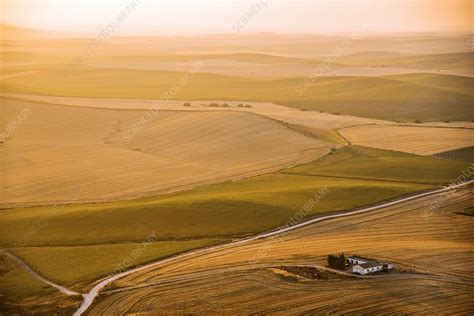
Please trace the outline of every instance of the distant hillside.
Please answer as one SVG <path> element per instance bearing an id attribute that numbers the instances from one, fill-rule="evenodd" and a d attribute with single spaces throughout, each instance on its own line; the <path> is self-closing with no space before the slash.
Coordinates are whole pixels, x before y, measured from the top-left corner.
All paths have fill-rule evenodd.
<path id="1" fill-rule="evenodd" d="M 275 103 L 303 109 L 353 115 L 357 116 L 398 121 L 412 121 L 416 120 L 429 121 L 470 121 L 474 119 L 472 108 L 474 101 L 474 94 L 471 88 L 474 83 L 474 78 L 433 74 L 417 74 L 377 77 L 359 77 L 355 76 L 321 77 L 315 79 L 301 95 L 298 90 L 306 79 L 301 77 L 280 79 L 256 79 L 226 76 L 204 73 L 196 73 L 188 83 L 172 97 L 176 100 L 224 100 L 247 101 L 271 101 Z M 81 66 L 65 76 L 65 68 L 59 65 L 48 69 L 42 69 L 27 76 L 15 77 L 4 79 L 0 86 L 5 93 L 30 93 L 61 96 L 159 99 L 187 74 L 183 72 L 122 69 L 98 69 Z M 38 70 L 33 67 L 25 66 L 17 70 Z"/>
<path id="2" fill-rule="evenodd" d="M 3 40 L 26 40 L 38 38 L 57 38 L 65 35 L 58 32 L 54 32 L 42 31 L 28 28 L 13 26 L 14 25 L 2 24 L 0 22 L 0 38 Z"/>
<path id="3" fill-rule="evenodd" d="M 436 54 L 429 54 L 413 55 L 382 51 L 369 51 L 367 52 L 362 52 L 340 57 L 341 58 L 337 61 L 343 64 L 354 66 L 377 67 L 391 67 L 426 70 L 465 69 L 470 69 L 474 68 L 474 52 L 463 52 Z"/>

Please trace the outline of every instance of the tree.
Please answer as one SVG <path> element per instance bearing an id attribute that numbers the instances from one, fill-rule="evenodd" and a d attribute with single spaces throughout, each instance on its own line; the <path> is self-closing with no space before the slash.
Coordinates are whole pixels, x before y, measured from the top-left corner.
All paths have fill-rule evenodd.
<path id="1" fill-rule="evenodd" d="M 345 253 L 341 253 L 338 258 L 339 259 L 338 262 L 338 268 L 340 269 L 344 269 L 345 267 L 346 262 L 346 258 L 344 254 Z"/>
<path id="2" fill-rule="evenodd" d="M 327 258 L 327 263 L 329 267 L 343 270 L 345 267 L 346 259 L 344 253 L 342 253 L 338 255 L 329 254 Z"/>
<path id="3" fill-rule="evenodd" d="M 327 259 L 327 263 L 329 267 L 333 267 L 333 269 L 336 265 L 337 257 L 335 255 L 329 254 L 331 255 L 328 255 Z"/>

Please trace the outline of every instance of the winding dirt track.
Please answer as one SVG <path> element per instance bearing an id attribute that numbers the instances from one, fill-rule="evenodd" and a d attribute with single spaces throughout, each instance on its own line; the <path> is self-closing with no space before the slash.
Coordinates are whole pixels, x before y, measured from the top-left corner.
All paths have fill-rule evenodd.
<path id="1" fill-rule="evenodd" d="M 65 287 L 52 282 L 36 272 L 35 270 L 28 265 L 25 261 L 9 252 L 3 249 L 0 249 L 0 253 L 4 254 L 12 259 L 35 278 L 42 282 L 47 284 L 55 288 L 61 292 L 67 295 L 81 295 L 81 293 L 76 292 L 69 289 Z"/>
<path id="2" fill-rule="evenodd" d="M 324 265 L 325 255 L 333 252 L 348 251 L 383 259 L 404 267 L 429 274 L 426 278 L 403 276 L 389 278 L 401 287 L 425 286 L 428 282 L 435 282 L 443 286 L 446 282 L 472 295 L 474 283 L 469 263 L 472 255 L 473 234 L 466 223 L 470 218 L 458 215 L 453 219 L 452 211 L 472 205 L 472 187 L 463 188 L 467 183 L 456 186 L 459 190 L 441 189 L 388 203 L 351 212 L 320 217 L 297 225 L 228 244 L 190 252 L 134 269 L 101 281 L 86 295 L 83 303 L 74 315 L 81 315 L 94 303 L 89 313 L 95 315 L 128 312 L 153 312 L 162 311 L 190 313 L 207 311 L 202 304 L 189 303 L 192 291 L 204 291 L 200 301 L 210 296 L 214 297 L 229 295 L 240 302 L 232 301 L 226 306 L 236 306 L 228 310 L 220 303 L 209 311 L 245 311 L 245 305 L 258 306 L 266 313 L 271 306 L 268 302 L 260 304 L 256 301 L 238 299 L 238 293 L 249 295 L 256 285 L 251 283 L 254 277 L 274 280 L 267 283 L 264 297 L 268 297 L 270 289 L 294 287 L 290 284 L 276 282 L 266 267 L 287 264 Z M 432 200 L 448 197 L 442 208 L 430 214 L 427 210 Z M 105 287 L 114 290 L 95 303 L 100 291 Z M 295 293 L 287 291 L 285 301 L 300 306 L 295 301 Z M 429 259 L 436 254 L 441 254 L 437 265 L 430 264 Z M 169 293 L 173 303 L 163 298 L 162 293 Z M 460 231 L 455 236 L 448 234 L 453 227 Z M 428 297 L 423 296 L 417 304 L 425 304 Z M 425 244 L 419 242 L 420 235 L 427 238 Z M 380 277 L 377 286 L 387 282 Z M 321 299 L 312 297 L 316 305 Z M 457 249 L 454 253 L 449 253 L 448 249 Z M 444 265 L 451 259 L 451 267 Z M 412 247 L 414 251 L 406 251 L 407 247 Z M 337 288 L 340 284 L 328 283 Z M 401 218 L 395 225 L 393 220 Z M 228 278 L 236 281 L 227 283 Z M 308 283 L 310 287 L 318 285 Z"/>

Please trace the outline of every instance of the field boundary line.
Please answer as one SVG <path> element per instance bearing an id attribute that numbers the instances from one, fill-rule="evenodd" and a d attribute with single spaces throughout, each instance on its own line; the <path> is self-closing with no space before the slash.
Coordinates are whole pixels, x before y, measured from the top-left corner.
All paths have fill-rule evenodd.
<path id="1" fill-rule="evenodd" d="M 430 128 L 449 129 L 458 129 L 469 130 L 473 130 L 474 128 L 462 126 L 430 126 L 416 125 L 412 123 L 407 123 L 409 124 L 386 124 L 386 126 L 406 127 L 426 128 Z M 428 124 L 431 122 L 425 122 Z M 448 124 L 450 123 L 445 123 Z"/>
<path id="2" fill-rule="evenodd" d="M 355 177 L 345 176 L 329 175 L 315 174 L 293 173 L 292 172 L 280 171 L 280 173 L 291 175 L 305 176 L 312 177 L 334 178 L 344 179 L 359 180 L 369 181 L 380 182 L 399 183 L 410 184 L 429 185 L 433 186 L 438 185 L 434 183 L 418 182 L 405 181 L 397 180 L 381 179 L 371 178 Z"/>
<path id="3" fill-rule="evenodd" d="M 238 245 L 284 233 L 302 227 L 315 223 L 337 218 L 361 214 L 413 200 L 423 197 L 445 192 L 474 183 L 474 180 L 470 180 L 439 189 L 437 189 L 422 193 L 373 206 L 338 214 L 328 215 L 311 219 L 301 223 L 288 227 L 264 233 L 232 242 L 209 247 L 187 252 L 182 254 L 159 260 L 143 266 L 133 268 L 105 279 L 96 284 L 87 294 L 83 294 L 84 300 L 76 311 L 72 316 L 81 316 L 91 306 L 101 290 L 108 285 L 113 282 L 124 277 L 136 272 L 142 271 L 156 266 L 162 264 L 187 257 L 197 254 L 204 253 L 214 250 Z"/>
<path id="4" fill-rule="evenodd" d="M 343 127 L 337 128 L 337 131 L 344 129 L 348 129 L 357 127 L 366 126 L 381 126 L 402 127 L 408 127 L 423 128 L 427 128 L 448 129 L 453 129 L 470 130 L 474 130 L 474 128 L 463 126 L 435 126 L 415 125 L 415 123 L 405 123 L 407 124 L 399 123 L 393 123 L 379 124 L 373 123 L 375 124 L 365 124 L 349 126 L 345 126 Z M 430 124 L 430 122 L 426 122 L 426 124 Z M 435 123 L 439 121 L 434 121 Z M 422 124 L 424 123 L 419 123 Z"/>

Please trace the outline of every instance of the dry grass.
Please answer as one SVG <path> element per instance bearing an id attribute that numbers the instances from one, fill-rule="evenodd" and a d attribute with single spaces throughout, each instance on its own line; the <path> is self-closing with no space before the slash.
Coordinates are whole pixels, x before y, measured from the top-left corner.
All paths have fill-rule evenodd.
<path id="1" fill-rule="evenodd" d="M 383 149 L 400 151 L 422 155 L 430 155 L 446 151 L 470 146 L 474 146 L 474 130 L 470 129 L 416 127 L 410 126 L 358 126 L 356 127 L 346 128 L 339 130 L 340 134 L 350 141 L 351 143 L 363 146 Z"/>
<path id="2" fill-rule="evenodd" d="M 430 203 L 441 195 L 427 197 L 370 213 L 311 225 L 294 231 L 273 242 L 264 239 L 180 259 L 127 277 L 116 282 L 109 293 L 101 296 L 98 302 L 91 309 L 90 314 L 99 315 L 122 312 L 133 313 L 244 313 L 248 312 L 271 313 L 283 312 L 291 314 L 306 312 L 325 314 L 330 312 L 379 313 L 428 313 L 442 311 L 448 314 L 469 314 L 474 308 L 472 304 L 473 287 L 472 252 L 474 237 L 471 217 L 454 214 L 457 210 L 472 206 L 472 186 L 448 195 L 448 201 L 433 213 L 425 213 Z M 289 265 L 323 266 L 327 253 L 337 253 L 342 251 L 382 259 L 396 264 L 399 269 L 413 270 L 425 274 L 396 274 L 370 279 L 342 279 L 325 281 L 317 280 L 312 281 L 284 280 L 267 268 Z"/>
<path id="3" fill-rule="evenodd" d="M 283 167 L 314 159 L 326 153 L 331 148 L 328 143 L 305 137 L 297 132 L 285 128 L 273 121 L 247 113 L 227 112 L 160 112 L 129 142 L 124 137 L 132 125 L 140 120 L 145 111 L 126 111 L 64 107 L 9 100 L 4 100 L 3 113 L 0 119 L 0 131 L 4 129 L 24 109 L 29 107 L 31 113 L 6 140 L 0 147 L 0 161 L 2 165 L 2 195 L 1 204 L 7 205 L 11 203 L 34 204 L 105 200 L 135 197 L 183 189 L 206 183 L 235 179 L 279 169 Z"/>

